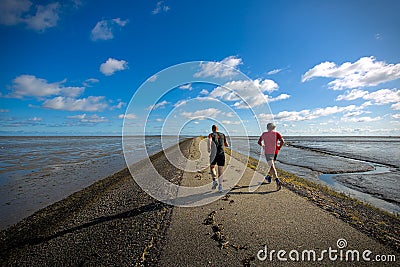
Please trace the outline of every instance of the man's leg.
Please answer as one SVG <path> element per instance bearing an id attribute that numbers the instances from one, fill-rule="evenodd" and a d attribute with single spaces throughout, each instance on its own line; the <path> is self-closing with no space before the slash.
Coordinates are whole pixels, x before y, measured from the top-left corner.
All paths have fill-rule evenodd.
<path id="1" fill-rule="evenodd" d="M 218 166 L 218 182 L 221 186 L 222 185 L 222 181 L 223 181 L 222 175 L 224 171 L 224 166 Z"/>
<path id="2" fill-rule="evenodd" d="M 276 178 L 275 179 L 276 184 L 277 186 L 277 190 L 280 190 L 281 188 L 281 181 L 279 180 L 275 166 L 274 160 L 272 160 L 268 162 L 268 164 L 270 167 L 270 173 L 272 170 L 272 177 Z"/>
<path id="3" fill-rule="evenodd" d="M 212 178 L 212 184 L 213 182 L 212 189 L 215 189 L 217 185 L 216 178 L 217 176 L 215 166 L 217 165 L 210 165 L 210 170 Z"/>

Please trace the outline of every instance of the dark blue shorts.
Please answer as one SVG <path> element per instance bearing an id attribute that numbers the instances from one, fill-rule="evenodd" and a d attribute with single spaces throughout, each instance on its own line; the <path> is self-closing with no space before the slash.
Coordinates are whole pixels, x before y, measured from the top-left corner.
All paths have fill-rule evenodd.
<path id="1" fill-rule="evenodd" d="M 225 154 L 218 154 L 214 157 L 216 158 L 210 158 L 210 164 L 213 165 L 224 166 L 225 164 Z"/>

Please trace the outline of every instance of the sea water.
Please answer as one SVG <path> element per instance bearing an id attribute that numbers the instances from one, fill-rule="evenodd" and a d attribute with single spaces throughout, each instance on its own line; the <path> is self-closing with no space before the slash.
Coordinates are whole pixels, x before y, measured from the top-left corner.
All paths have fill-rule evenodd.
<path id="1" fill-rule="evenodd" d="M 3 229 L 31 214 L 38 210 L 64 198 L 69 195 L 86 187 L 100 179 L 107 177 L 126 167 L 126 163 L 124 158 L 121 137 L 74 137 L 0 137 L 0 229 Z M 141 160 L 178 142 L 185 138 L 163 137 L 162 142 L 160 137 L 147 136 L 145 144 L 142 137 L 127 137 L 128 144 L 125 151 L 131 154 L 132 163 Z"/>

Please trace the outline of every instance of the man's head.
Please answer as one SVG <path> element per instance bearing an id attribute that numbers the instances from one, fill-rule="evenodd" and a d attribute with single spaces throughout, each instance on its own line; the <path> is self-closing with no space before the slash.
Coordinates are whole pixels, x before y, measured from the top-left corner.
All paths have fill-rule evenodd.
<path id="1" fill-rule="evenodd" d="M 274 123 L 268 123 L 267 126 L 267 130 L 270 131 L 274 130 L 276 127 Z"/>
<path id="2" fill-rule="evenodd" d="M 218 131 L 218 127 L 216 125 L 212 125 L 212 130 L 213 132 L 217 132 Z"/>

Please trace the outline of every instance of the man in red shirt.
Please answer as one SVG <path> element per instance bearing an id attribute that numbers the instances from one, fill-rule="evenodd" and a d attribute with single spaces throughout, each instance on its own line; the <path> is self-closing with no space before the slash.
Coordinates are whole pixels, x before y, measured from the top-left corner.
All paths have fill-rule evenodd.
<path id="1" fill-rule="evenodd" d="M 270 166 L 269 173 L 265 178 L 268 182 L 271 182 L 271 176 L 275 178 L 276 185 L 278 190 L 282 189 L 281 188 L 281 181 L 279 180 L 275 166 L 275 162 L 279 151 L 284 144 L 284 140 L 280 133 L 273 130 L 277 127 L 272 123 L 267 123 L 267 132 L 263 132 L 258 141 L 258 144 L 264 148 L 264 152 L 269 168 Z"/>

